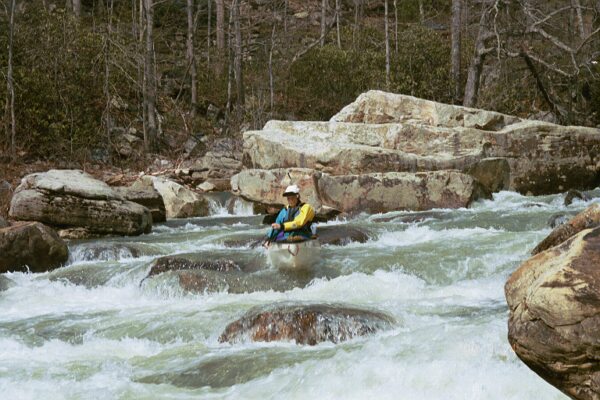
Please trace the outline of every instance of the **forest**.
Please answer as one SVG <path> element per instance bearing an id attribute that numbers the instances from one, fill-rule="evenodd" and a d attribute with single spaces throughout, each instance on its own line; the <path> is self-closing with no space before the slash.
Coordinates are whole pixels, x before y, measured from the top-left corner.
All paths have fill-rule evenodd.
<path id="1" fill-rule="evenodd" d="M 600 122 L 600 0 L 445 0 L 134 0 L 130 1 L 100 0 L 5 0 L 0 15 L 1 67 L 4 84 L 0 86 L 0 95 L 4 102 L 0 140 L 0 163 L 41 161 L 66 164 L 144 165 L 158 154 L 175 160 L 180 157 L 189 138 L 240 137 L 243 131 L 261 128 L 269 119 L 298 120 L 326 120 L 368 89 L 379 89 L 446 103 L 463 105 L 568 125 L 597 126 Z"/>

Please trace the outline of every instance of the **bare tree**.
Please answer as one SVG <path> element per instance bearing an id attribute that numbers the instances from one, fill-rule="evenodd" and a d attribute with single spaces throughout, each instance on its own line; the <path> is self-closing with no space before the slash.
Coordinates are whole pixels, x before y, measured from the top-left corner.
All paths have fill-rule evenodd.
<path id="1" fill-rule="evenodd" d="M 16 129 L 15 106 L 15 93 L 13 75 L 13 56 L 14 24 L 14 19 L 16 4 L 16 0 L 10 0 L 9 5 L 10 5 L 9 16 L 9 32 L 8 55 L 7 86 L 8 95 L 9 97 L 7 102 L 10 115 L 10 135 L 7 129 L 7 137 L 10 137 L 10 154 L 13 161 L 16 160 Z"/>
<path id="2" fill-rule="evenodd" d="M 224 21 L 225 23 L 224 15 L 225 9 L 224 4 L 224 0 L 215 0 L 216 8 L 216 35 L 217 39 L 216 43 L 218 51 L 223 51 L 225 48 L 225 32 Z"/>
<path id="3" fill-rule="evenodd" d="M 212 1 L 214 0 L 208 0 L 207 3 L 207 57 L 207 64 L 210 65 L 210 58 L 211 40 L 212 30 L 211 32 L 212 18 Z"/>
<path id="4" fill-rule="evenodd" d="M 490 9 L 489 5 L 482 10 L 480 18 L 477 36 L 475 43 L 475 52 L 469 65 L 467 79 L 464 92 L 463 105 L 469 107 L 476 107 L 480 82 L 484 61 L 486 56 L 494 51 L 494 47 L 486 47 L 486 42 L 493 37 L 493 33 L 489 30 L 488 19 Z"/>
<path id="5" fill-rule="evenodd" d="M 154 17 L 153 0 L 144 0 L 144 7 L 146 26 L 146 33 L 145 31 L 146 43 L 144 57 L 144 97 L 145 121 L 144 142 L 146 152 L 155 152 L 158 150 L 157 139 L 157 124 L 156 101 L 156 82 L 155 67 L 154 50 L 153 27 Z"/>
<path id="6" fill-rule="evenodd" d="M 188 27 L 187 32 L 186 51 L 186 55 L 191 81 L 191 117 L 194 118 L 197 104 L 197 83 L 196 68 L 194 50 L 194 30 L 195 26 L 194 21 L 194 0 L 187 0 L 187 21 Z"/>
<path id="7" fill-rule="evenodd" d="M 341 36 L 340 29 L 341 31 L 340 20 L 340 12 L 341 14 L 340 0 L 335 0 L 335 14 L 336 24 L 337 38 L 337 42 L 338 48 L 341 48 Z"/>
<path id="8" fill-rule="evenodd" d="M 107 15 L 108 19 L 107 21 L 104 47 L 105 63 L 105 71 L 104 88 L 105 102 L 104 121 L 106 133 L 107 147 L 110 152 L 111 146 L 111 130 L 112 126 L 111 117 L 111 104 L 110 83 L 110 79 L 111 47 L 110 49 L 112 30 L 113 6 L 113 0 L 111 0 L 107 2 Z"/>
<path id="9" fill-rule="evenodd" d="M 460 91 L 461 87 L 461 31 L 462 25 L 461 21 L 462 7 L 462 0 L 452 0 L 452 12 L 451 35 L 451 73 L 453 82 L 454 90 L 453 96 L 455 101 L 460 99 L 461 95 Z"/>
<path id="10" fill-rule="evenodd" d="M 232 0 L 232 10 L 231 14 L 233 19 L 233 26 L 235 38 L 234 55 L 234 72 L 236 84 L 236 90 L 238 111 L 241 111 L 245 103 L 245 98 L 243 76 L 243 52 L 242 45 L 243 47 L 242 39 L 240 17 L 240 0 Z"/>
<path id="11" fill-rule="evenodd" d="M 81 16 L 81 0 L 72 0 L 72 6 L 74 15 L 78 18 Z"/>
<path id="12" fill-rule="evenodd" d="M 394 0 L 393 4 L 394 6 L 395 22 L 395 26 L 394 30 L 395 34 L 395 53 L 398 54 L 399 45 L 398 42 L 398 15 L 397 0 Z"/>
<path id="13" fill-rule="evenodd" d="M 322 0 L 321 3 L 321 29 L 320 46 L 323 47 L 325 43 L 325 39 L 327 23 L 326 22 L 327 14 L 328 0 Z"/>
<path id="14" fill-rule="evenodd" d="M 385 16 L 384 14 L 385 34 L 385 40 L 386 62 L 386 88 L 389 89 L 390 83 L 390 45 L 389 41 L 388 12 L 388 0 L 385 0 L 384 4 Z"/>

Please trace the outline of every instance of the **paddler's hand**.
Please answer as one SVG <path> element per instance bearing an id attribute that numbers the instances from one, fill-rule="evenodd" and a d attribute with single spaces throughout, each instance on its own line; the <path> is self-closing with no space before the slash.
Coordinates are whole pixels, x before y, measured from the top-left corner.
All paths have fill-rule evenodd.
<path id="1" fill-rule="evenodd" d="M 281 224 L 276 223 L 272 223 L 274 224 L 271 224 L 272 229 L 277 230 L 281 230 L 282 228 Z"/>

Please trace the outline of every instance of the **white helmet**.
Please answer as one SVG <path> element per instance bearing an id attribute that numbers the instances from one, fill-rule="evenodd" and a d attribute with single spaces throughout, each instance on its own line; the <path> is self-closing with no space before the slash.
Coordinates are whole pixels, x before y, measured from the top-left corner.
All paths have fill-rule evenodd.
<path id="1" fill-rule="evenodd" d="M 286 188 L 284 194 L 283 192 L 283 196 L 287 196 L 298 195 L 300 194 L 300 190 L 298 186 L 296 185 L 291 185 Z"/>

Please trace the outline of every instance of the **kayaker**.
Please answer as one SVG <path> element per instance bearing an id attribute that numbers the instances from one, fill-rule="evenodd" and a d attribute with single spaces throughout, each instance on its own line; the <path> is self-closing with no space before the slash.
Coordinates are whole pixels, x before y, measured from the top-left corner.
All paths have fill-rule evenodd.
<path id="1" fill-rule="evenodd" d="M 315 214 L 314 208 L 310 204 L 302 202 L 300 198 L 300 188 L 296 185 L 290 185 L 285 190 L 283 196 L 287 198 L 288 206 L 282 209 L 277 216 L 275 223 L 272 224 L 267 234 L 266 246 L 273 241 L 300 241 L 310 239 L 313 235 L 311 227 Z"/>

